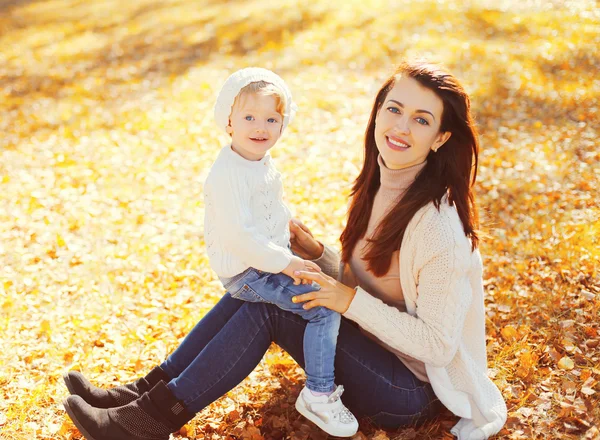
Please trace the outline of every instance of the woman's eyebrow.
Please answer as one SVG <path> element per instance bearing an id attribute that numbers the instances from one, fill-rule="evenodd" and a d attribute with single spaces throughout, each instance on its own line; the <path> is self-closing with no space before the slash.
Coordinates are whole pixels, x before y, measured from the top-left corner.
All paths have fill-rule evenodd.
<path id="1" fill-rule="evenodd" d="M 426 113 L 430 115 L 433 119 L 435 122 L 435 117 L 430 111 L 422 109 L 419 109 L 415 112 L 422 113 Z M 400 102 L 392 99 L 387 102 L 392 102 L 396 104 L 402 108 L 404 108 L 404 105 Z"/>

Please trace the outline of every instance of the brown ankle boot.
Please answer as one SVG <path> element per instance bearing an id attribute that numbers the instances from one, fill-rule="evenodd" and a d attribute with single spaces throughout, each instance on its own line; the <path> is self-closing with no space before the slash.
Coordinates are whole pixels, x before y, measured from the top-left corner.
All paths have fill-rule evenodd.
<path id="1" fill-rule="evenodd" d="M 136 400 L 126 405 L 116 408 L 101 409 L 93 407 L 85 402 L 80 396 L 74 395 L 69 396 L 63 403 L 68 415 L 87 440 L 168 440 L 171 433 L 177 431 L 186 423 L 193 418 L 195 414 L 189 412 L 182 401 L 178 400 L 164 382 L 160 381 L 157 385 Z"/>
<path id="2" fill-rule="evenodd" d="M 139 398 L 143 393 L 148 391 L 162 380 L 168 383 L 171 379 L 158 365 L 145 376 L 132 383 L 107 390 L 93 386 L 79 371 L 70 371 L 62 376 L 68 389 L 71 394 L 81 396 L 88 403 L 92 406 L 98 408 L 110 408 L 125 405 Z"/>

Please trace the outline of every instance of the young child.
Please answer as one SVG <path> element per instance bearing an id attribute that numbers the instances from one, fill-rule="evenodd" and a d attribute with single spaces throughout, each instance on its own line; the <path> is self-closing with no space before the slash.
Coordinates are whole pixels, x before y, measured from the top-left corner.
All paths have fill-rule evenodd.
<path id="1" fill-rule="evenodd" d="M 231 143 L 222 148 L 208 175 L 204 186 L 205 208 L 205 240 L 210 264 L 231 296 L 244 301 L 270 303 L 300 316 L 308 321 L 304 335 L 304 348 L 306 383 L 295 404 L 299 412 L 329 434 L 337 436 L 353 436 L 358 430 L 357 420 L 341 401 L 342 386 L 334 386 L 334 359 L 341 316 L 323 306 L 304 311 L 302 304 L 295 304 L 290 300 L 293 296 L 319 289 L 318 284 L 301 284 L 294 276 L 294 270 L 320 270 L 316 264 L 293 255 L 290 249 L 289 222 L 292 216 L 282 199 L 283 192 L 281 176 L 275 167 L 268 152 L 276 143 L 295 113 L 296 108 L 289 89 L 283 80 L 273 72 L 260 68 L 246 68 L 236 72 L 227 79 L 218 96 L 215 107 L 216 123 L 231 136 Z"/>

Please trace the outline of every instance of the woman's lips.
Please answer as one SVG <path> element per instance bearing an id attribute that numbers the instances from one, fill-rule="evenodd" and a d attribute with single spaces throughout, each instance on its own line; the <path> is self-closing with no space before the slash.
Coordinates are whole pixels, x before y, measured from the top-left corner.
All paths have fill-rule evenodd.
<path id="1" fill-rule="evenodd" d="M 388 137 L 386 137 L 386 141 L 389 148 L 395 151 L 405 151 L 410 148 L 410 145 L 402 141 L 396 139 L 392 139 Z"/>

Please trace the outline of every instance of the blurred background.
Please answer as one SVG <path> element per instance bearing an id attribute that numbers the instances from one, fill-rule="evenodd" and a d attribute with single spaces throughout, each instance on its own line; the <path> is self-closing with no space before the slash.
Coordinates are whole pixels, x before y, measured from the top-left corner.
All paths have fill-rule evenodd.
<path id="1" fill-rule="evenodd" d="M 600 11 L 598 0 L 452 0 L 234 1 L 0 0 L 0 357 L 0 437 L 4 439 L 63 439 L 82 438 L 63 412 L 61 401 L 67 394 L 60 375 L 68 369 L 79 369 L 103 387 L 130 381 L 161 361 L 223 293 L 204 255 L 202 185 L 207 171 L 227 137 L 214 126 L 212 109 L 217 91 L 230 73 L 242 67 L 259 66 L 274 70 L 287 81 L 300 108 L 296 118 L 272 153 L 284 178 L 288 205 L 321 241 L 336 245 L 345 221 L 348 192 L 361 164 L 363 135 L 376 91 L 397 64 L 407 57 L 423 57 L 444 63 L 462 80 L 471 96 L 482 146 L 477 191 L 486 236 L 481 247 L 485 265 L 489 367 L 509 406 L 509 421 L 498 438 L 600 438 L 598 321 L 600 209 L 599 205 Z M 196 439 L 317 439 L 322 437 L 292 410 L 303 375 L 288 356 L 274 347 L 252 376 L 238 388 L 196 417 L 179 435 Z M 449 438 L 454 419 L 448 414 L 424 427 L 392 432 L 377 431 L 363 421 L 358 439 Z"/>

